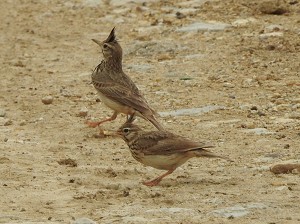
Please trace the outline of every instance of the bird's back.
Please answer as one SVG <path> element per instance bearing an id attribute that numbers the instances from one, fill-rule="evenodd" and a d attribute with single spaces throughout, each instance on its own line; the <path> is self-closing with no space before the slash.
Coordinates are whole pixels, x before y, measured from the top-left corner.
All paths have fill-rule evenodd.
<path id="1" fill-rule="evenodd" d="M 98 86 L 104 85 L 102 86 L 107 86 L 111 85 L 111 86 L 115 85 L 119 85 L 126 88 L 130 91 L 136 94 L 140 94 L 139 90 L 130 77 L 124 73 L 122 69 L 119 70 L 111 69 L 108 64 L 104 61 L 102 61 L 94 70 L 92 74 L 92 81 L 94 85 L 101 84 Z"/>

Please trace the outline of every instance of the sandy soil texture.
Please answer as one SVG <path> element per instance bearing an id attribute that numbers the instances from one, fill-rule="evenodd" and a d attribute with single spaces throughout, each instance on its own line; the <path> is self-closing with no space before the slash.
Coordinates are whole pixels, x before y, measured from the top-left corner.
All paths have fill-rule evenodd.
<path id="1" fill-rule="evenodd" d="M 86 217 L 98 223 L 267 223 L 300 223 L 300 187 L 299 170 L 295 169 L 287 174 L 275 174 L 269 171 L 272 165 L 285 163 L 300 164 L 300 2 L 293 0 L 266 1 L 262 0 L 171 1 L 87 0 L 60 1 L 56 0 L 3 0 L 0 4 L 0 62 L 0 150 L 0 223 L 69 223 L 79 218 Z M 99 129 L 86 127 L 85 120 L 98 120 L 111 115 L 112 111 L 99 102 L 96 91 L 91 84 L 90 74 L 102 57 L 100 50 L 91 38 L 104 40 L 114 26 L 119 40 L 124 50 L 124 70 L 136 83 L 151 106 L 161 113 L 159 120 L 168 130 L 195 140 L 213 142 L 216 146 L 212 152 L 234 159 L 232 163 L 218 159 L 192 159 L 162 181 L 159 186 L 150 188 L 140 184 L 145 180 L 150 180 L 163 172 L 140 164 L 132 158 L 127 146 L 121 139 L 112 136 L 98 137 Z M 125 115 L 120 115 L 116 121 L 100 126 L 105 133 L 115 130 L 125 121 Z M 145 129 L 154 129 L 151 125 L 139 118 L 138 123 Z M 48 96 L 45 100 L 50 104 L 43 104 L 42 99 Z"/>

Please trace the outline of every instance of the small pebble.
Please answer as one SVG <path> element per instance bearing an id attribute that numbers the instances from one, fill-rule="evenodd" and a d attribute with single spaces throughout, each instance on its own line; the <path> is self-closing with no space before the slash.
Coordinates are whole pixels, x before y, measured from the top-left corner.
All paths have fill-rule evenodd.
<path id="1" fill-rule="evenodd" d="M 173 58 L 171 55 L 167 54 L 161 54 L 157 56 L 157 60 L 159 61 L 170 60 Z"/>
<path id="2" fill-rule="evenodd" d="M 275 99 L 283 97 L 282 96 L 282 94 L 278 93 L 274 93 L 272 97 L 270 98 L 275 98 Z"/>
<path id="3" fill-rule="evenodd" d="M 258 110 L 258 107 L 254 105 L 254 106 L 251 107 L 250 110 Z"/>
<path id="4" fill-rule="evenodd" d="M 42 102 L 46 105 L 52 104 L 53 102 L 53 97 L 51 96 L 46 96 L 42 98 Z"/>
<path id="5" fill-rule="evenodd" d="M 259 5 L 259 9 L 262 13 L 266 14 L 281 15 L 288 12 L 288 9 L 278 0 L 267 0 L 265 1 L 261 1 L 261 3 Z"/>
<path id="6" fill-rule="evenodd" d="M 86 117 L 88 114 L 88 109 L 86 107 L 82 107 L 84 108 L 81 108 L 78 115 L 81 117 Z"/>
<path id="7" fill-rule="evenodd" d="M 280 174 L 295 173 L 299 173 L 300 171 L 300 164 L 279 164 L 272 166 L 269 170 L 275 174 Z"/>
<path id="8" fill-rule="evenodd" d="M 245 122 L 241 124 L 242 129 L 243 128 L 250 129 L 254 129 L 256 127 L 255 123 L 251 122 Z"/>
<path id="9" fill-rule="evenodd" d="M 26 125 L 26 121 L 24 120 L 23 120 L 18 124 L 21 126 L 25 126 Z"/>
<path id="10" fill-rule="evenodd" d="M 112 184 L 108 184 L 104 187 L 107 189 L 113 190 L 117 190 L 120 189 L 121 185 L 117 183 L 110 183 Z"/>
<path id="11" fill-rule="evenodd" d="M 251 78 L 246 78 L 248 79 L 244 79 L 242 82 L 242 87 L 245 88 L 256 86 L 258 85 L 257 81 Z"/>
<path id="12" fill-rule="evenodd" d="M 0 109 L 0 117 L 5 117 L 6 113 L 7 112 L 3 109 Z"/>
<path id="13" fill-rule="evenodd" d="M 62 159 L 58 161 L 57 161 L 59 165 L 65 165 L 71 167 L 77 167 L 78 164 L 77 163 L 75 160 L 69 158 L 67 159 Z"/>
<path id="14" fill-rule="evenodd" d="M 266 116 L 266 114 L 264 112 L 260 111 L 259 111 L 256 113 L 260 116 Z"/>
<path id="15" fill-rule="evenodd" d="M 300 108 L 300 103 L 296 103 L 298 104 L 293 105 L 291 109 L 295 111 L 296 110 L 299 108 Z"/>
<path id="16" fill-rule="evenodd" d="M 295 98 L 291 100 L 293 103 L 300 103 L 300 98 Z"/>
<path id="17" fill-rule="evenodd" d="M 179 12 L 176 12 L 176 18 L 178 19 L 182 19 L 186 17 L 183 13 Z"/>
<path id="18" fill-rule="evenodd" d="M 289 114 L 289 118 L 292 119 L 300 119 L 300 113 L 298 112 L 291 112 L 293 113 Z"/>
<path id="19" fill-rule="evenodd" d="M 8 126 L 9 124 L 10 122 L 11 124 L 11 120 L 7 118 L 0 117 L 0 126 Z"/>
<path id="20" fill-rule="evenodd" d="M 13 120 L 7 119 L 6 120 L 4 123 L 4 126 L 7 126 L 12 125 L 13 122 L 11 121 Z"/>
<path id="21" fill-rule="evenodd" d="M 229 88 L 233 88 L 236 86 L 234 84 L 227 82 L 223 84 L 223 87 Z"/>
<path id="22" fill-rule="evenodd" d="M 22 61 L 17 61 L 13 63 L 14 66 L 19 67 L 25 67 L 25 66 Z"/>
<path id="23" fill-rule="evenodd" d="M 76 219 L 76 220 L 71 223 L 73 224 L 96 224 L 96 222 L 88 218 L 78 218 L 80 219 Z"/>

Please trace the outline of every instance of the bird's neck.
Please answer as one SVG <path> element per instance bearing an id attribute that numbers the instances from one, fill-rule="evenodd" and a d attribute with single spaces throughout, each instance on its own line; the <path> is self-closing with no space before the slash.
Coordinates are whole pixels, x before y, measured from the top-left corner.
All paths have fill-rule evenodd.
<path id="1" fill-rule="evenodd" d="M 123 71 L 122 68 L 122 58 L 118 57 L 117 58 L 115 57 L 110 57 L 112 58 L 108 58 L 103 60 L 104 62 L 105 69 L 107 69 L 120 72 Z"/>
<path id="2" fill-rule="evenodd" d="M 136 132 L 132 132 L 125 137 L 127 139 L 125 140 L 129 147 L 131 148 L 139 137 L 139 134 Z"/>

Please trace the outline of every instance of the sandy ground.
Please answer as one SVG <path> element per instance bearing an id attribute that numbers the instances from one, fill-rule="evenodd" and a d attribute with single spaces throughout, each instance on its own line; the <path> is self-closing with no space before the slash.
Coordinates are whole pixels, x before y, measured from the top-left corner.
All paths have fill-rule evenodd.
<path id="1" fill-rule="evenodd" d="M 0 223 L 69 223 L 78 218 L 86 217 L 100 223 L 300 223 L 300 182 L 298 173 L 275 175 L 268 168 L 275 164 L 300 161 L 300 44 L 300 1 L 274 1 L 271 6 L 266 2 L 257 0 L 185 1 L 150 1 L 144 5 L 141 1 L 107 1 L 99 2 L 90 0 L 67 1 L 45 0 L 41 1 L 3 0 L 0 4 L 1 33 L 0 38 L 1 56 L 0 81 L 0 170 Z M 151 188 L 142 185 L 141 181 L 154 178 L 163 172 L 140 164 L 132 158 L 127 147 L 121 139 L 109 136 L 102 138 L 94 137 L 100 130 L 87 127 L 84 122 L 88 119 L 98 120 L 111 115 L 112 111 L 102 105 L 90 81 L 91 70 L 101 61 L 100 49 L 90 39 L 104 40 L 114 25 L 124 52 L 124 69 L 143 92 L 150 105 L 159 112 L 167 112 L 187 108 L 200 108 L 215 105 L 224 108 L 207 112 L 177 116 L 165 115 L 158 118 L 162 124 L 174 132 L 200 141 L 205 140 L 217 144 L 214 153 L 232 158 L 233 163 L 216 159 L 192 159 L 161 182 L 159 186 Z M 197 22 L 223 23 L 231 25 L 224 30 L 217 31 L 181 32 L 178 29 Z M 126 119 L 122 114 L 116 121 L 101 126 L 105 130 L 116 130 Z M 44 96 L 53 96 L 53 103 L 48 105 L 41 103 Z M 151 125 L 142 120 L 137 121 L 146 129 L 153 129 Z M 86 117 L 79 116 L 86 108 L 89 112 Z"/>

